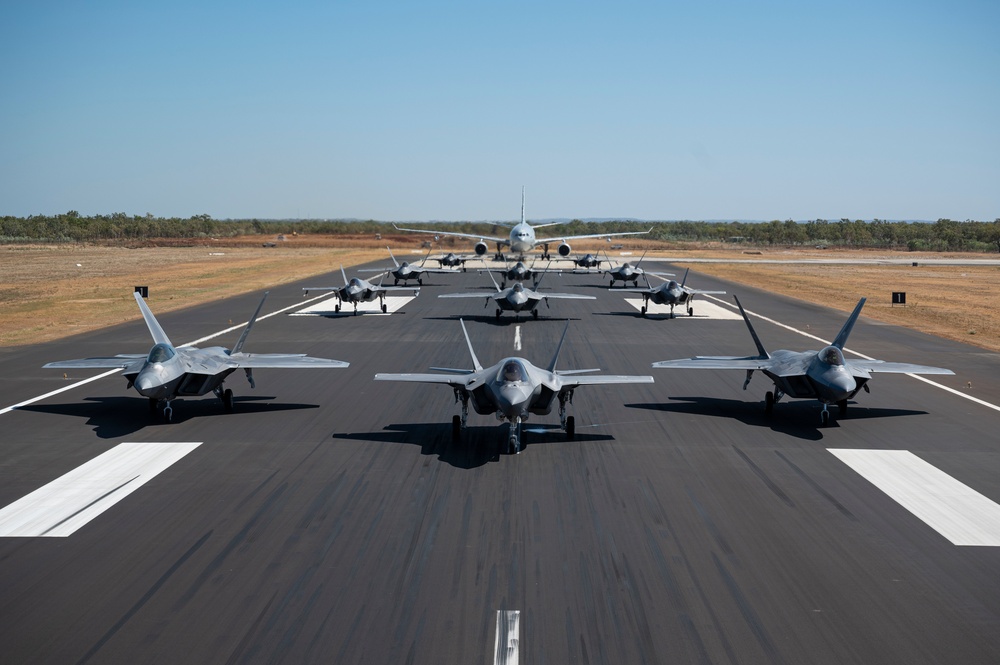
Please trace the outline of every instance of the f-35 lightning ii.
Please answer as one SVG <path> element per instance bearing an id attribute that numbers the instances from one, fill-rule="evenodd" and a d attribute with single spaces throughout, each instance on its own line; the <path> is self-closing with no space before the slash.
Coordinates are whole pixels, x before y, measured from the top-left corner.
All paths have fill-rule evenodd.
<path id="1" fill-rule="evenodd" d="M 387 249 L 395 267 L 392 269 L 362 269 L 357 272 L 379 272 L 383 274 L 392 275 L 394 279 L 394 287 L 401 280 L 405 283 L 411 279 L 416 279 L 422 286 L 422 278 L 425 273 L 432 273 L 436 274 L 449 273 L 453 273 L 456 271 L 440 268 L 436 269 L 432 268 L 425 268 L 424 264 L 429 256 L 430 250 L 418 266 L 412 265 L 405 260 L 401 263 L 396 260 L 389 247 L 387 245 Z"/>
<path id="2" fill-rule="evenodd" d="M 393 286 L 385 286 L 373 284 L 359 277 L 347 278 L 342 265 L 341 269 L 345 284 L 340 287 L 304 287 L 303 291 L 305 295 L 312 291 L 334 291 L 339 303 L 335 307 L 335 312 L 340 312 L 344 303 L 353 303 L 354 315 L 358 315 L 358 302 L 372 302 L 377 298 L 380 302 L 382 312 L 387 313 L 385 298 L 387 292 L 395 290 L 412 290 L 416 296 L 419 292 L 419 287 Z"/>
<path id="3" fill-rule="evenodd" d="M 679 305 L 686 305 L 688 316 L 693 316 L 694 311 L 692 303 L 695 295 L 700 294 L 723 295 L 726 291 L 697 290 L 686 286 L 686 281 L 689 269 L 685 273 L 681 283 L 672 280 L 668 280 L 656 287 L 650 287 L 647 278 L 647 288 L 627 288 L 622 291 L 640 293 L 643 297 L 644 303 L 640 310 L 642 315 L 646 316 L 650 301 L 659 305 L 670 305 L 670 318 L 674 317 L 674 306 Z"/>
<path id="4" fill-rule="evenodd" d="M 438 298 L 486 298 L 485 307 L 492 301 L 496 304 L 496 319 L 499 320 L 503 311 L 513 311 L 518 319 L 520 312 L 531 312 L 535 319 L 539 317 L 537 307 L 544 299 L 548 307 L 548 299 L 597 299 L 593 296 L 564 293 L 556 293 L 540 292 L 529 288 L 520 282 L 515 282 L 512 287 L 501 288 L 493 277 L 492 273 L 488 273 L 497 292 L 486 295 L 480 293 L 468 292 L 448 294 L 440 294 Z M 535 283 L 535 287 L 541 282 L 541 278 Z"/>
<path id="5" fill-rule="evenodd" d="M 520 357 L 508 357 L 494 365 L 484 368 L 475 353 L 463 321 L 460 321 L 475 369 L 430 368 L 448 374 L 412 373 L 394 374 L 380 373 L 375 375 L 375 380 L 447 384 L 454 389 L 456 400 L 461 403 L 461 416 L 455 415 L 452 421 L 452 436 L 457 441 L 466 426 L 470 400 L 476 412 L 482 415 L 495 414 L 498 420 L 509 422 L 508 451 L 520 452 L 522 439 L 522 425 L 532 415 L 546 415 L 550 413 L 554 402 L 558 399 L 560 423 L 569 440 L 575 436 L 575 417 L 566 415 L 566 404 L 571 403 L 575 389 L 584 385 L 638 383 L 653 383 L 653 376 L 601 375 L 581 376 L 598 369 L 568 370 L 556 370 L 559 354 L 569 327 L 568 320 L 554 355 L 547 368 L 541 368 Z"/>

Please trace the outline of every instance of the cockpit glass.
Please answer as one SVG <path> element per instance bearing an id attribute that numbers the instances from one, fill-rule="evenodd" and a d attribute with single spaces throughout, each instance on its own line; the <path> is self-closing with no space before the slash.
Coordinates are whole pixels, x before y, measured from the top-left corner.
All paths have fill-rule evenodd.
<path id="1" fill-rule="evenodd" d="M 844 360 L 841 351 L 837 348 L 833 346 L 829 346 L 821 352 L 821 358 L 826 364 L 839 366 L 844 364 Z"/>
<path id="2" fill-rule="evenodd" d="M 498 376 L 498 380 L 505 383 L 522 382 L 526 381 L 526 374 L 522 365 L 516 361 L 511 360 L 505 363 L 502 367 Z"/>
<path id="3" fill-rule="evenodd" d="M 147 362 L 152 363 L 160 363 L 168 361 L 175 356 L 175 352 L 173 348 L 166 344 L 160 343 L 152 347 L 147 358 Z"/>

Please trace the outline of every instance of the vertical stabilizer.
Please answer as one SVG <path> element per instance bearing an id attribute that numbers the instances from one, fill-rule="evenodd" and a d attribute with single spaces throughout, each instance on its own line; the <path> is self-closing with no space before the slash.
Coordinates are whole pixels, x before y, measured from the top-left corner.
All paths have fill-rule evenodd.
<path id="1" fill-rule="evenodd" d="M 688 275 L 690 268 L 687 268 L 686 270 L 680 286 L 683 288 L 685 286 Z"/>
<path id="2" fill-rule="evenodd" d="M 862 297 L 838 334 L 833 343 L 834 346 L 842 350 L 853 327 L 857 320 L 866 301 L 866 298 Z"/>
<path id="3" fill-rule="evenodd" d="M 565 327 L 559 343 L 552 359 L 547 369 L 550 372 L 555 372 L 556 366 L 563 343 L 568 332 L 569 324 L 569 320 L 567 319 Z"/>
<path id="4" fill-rule="evenodd" d="M 399 269 L 400 265 L 397 261 L 392 253 L 390 248 L 387 245 L 387 249 L 395 267 Z"/>
<path id="5" fill-rule="evenodd" d="M 523 224 L 525 223 L 525 202 L 524 198 L 525 194 L 524 195 L 525 189 L 522 184 L 522 199 L 521 212 L 520 223 Z"/>
<path id="6" fill-rule="evenodd" d="M 477 356 L 476 355 L 464 324 L 464 320 L 460 318 L 460 323 L 462 327 L 467 343 L 474 366 L 475 371 L 479 371 L 483 369 L 483 368 Z"/>
<path id="7" fill-rule="evenodd" d="M 751 323 L 738 298 L 734 294 L 734 299 L 746 324 L 758 350 L 760 359 L 769 358 L 769 354 L 767 353 Z"/>
<path id="8" fill-rule="evenodd" d="M 232 353 L 240 353 L 249 333 L 255 322 L 261 310 L 269 292 L 265 292 L 256 310 L 253 315 L 249 320 L 247 325 L 231 352 Z"/>
<path id="9" fill-rule="evenodd" d="M 349 284 L 349 280 L 346 276 L 346 272 L 344 269 L 343 265 L 341 265 L 341 270 L 345 286 Z"/>
<path id="10" fill-rule="evenodd" d="M 173 346 L 166 334 L 146 304 L 142 297 L 137 291 L 133 293 L 142 313 L 147 326 L 153 338 L 155 344 L 166 344 L 172 347 Z"/>

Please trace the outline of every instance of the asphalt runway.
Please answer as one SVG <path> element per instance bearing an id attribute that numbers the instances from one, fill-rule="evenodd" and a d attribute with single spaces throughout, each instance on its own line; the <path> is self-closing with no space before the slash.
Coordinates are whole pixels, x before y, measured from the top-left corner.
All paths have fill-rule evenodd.
<path id="1" fill-rule="evenodd" d="M 598 296 L 596 301 L 554 301 L 538 321 L 501 317 L 478 301 L 437 299 L 439 293 L 489 287 L 488 278 L 473 271 L 427 278 L 418 296 L 390 315 L 293 316 L 301 308 L 320 302 L 300 286 L 341 282 L 338 272 L 272 290 L 263 313 L 283 312 L 257 322 L 244 350 L 251 352 L 293 352 L 350 361 L 348 370 L 257 370 L 254 390 L 237 371 L 226 381 L 236 394 L 236 412 L 227 414 L 213 397 L 177 400 L 172 423 L 163 423 L 121 376 L 109 376 L 0 413 L 0 508 L 14 503 L 125 444 L 188 444 L 153 477 L 65 537 L 0 537 L 0 652 L 7 663 L 494 663 L 732 663 L 996 663 L 1000 656 L 1000 547 L 956 545 L 830 451 L 907 451 L 994 506 L 1000 501 L 999 401 L 1000 355 L 861 318 L 847 347 L 875 358 L 950 367 L 956 376 L 930 376 L 933 385 L 904 375 L 876 375 L 845 417 L 822 429 L 817 403 L 788 399 L 764 416 L 765 376 L 757 374 L 743 392 L 743 372 L 650 369 L 650 362 L 696 355 L 750 355 L 755 349 L 741 319 L 703 316 L 705 302 L 732 311 L 732 292 L 756 315 L 755 326 L 768 350 L 821 348 L 793 328 L 830 340 L 847 314 L 691 273 L 689 287 L 727 290 L 730 295 L 695 302 L 695 317 L 642 316 L 600 276 L 548 275 L 541 288 Z M 372 381 L 375 373 L 424 371 L 431 366 L 472 367 L 458 319 L 463 317 L 483 365 L 514 354 L 547 365 L 568 317 L 571 328 L 558 367 L 655 376 L 654 385 L 587 386 L 575 394 L 576 440 L 567 441 L 554 415 L 531 420 L 521 454 L 501 453 L 507 426 L 473 412 L 462 442 L 452 443 L 449 424 L 459 408 L 447 387 Z M 0 409 L 31 400 L 101 372 L 40 369 L 46 361 L 148 351 L 151 340 L 141 319 L 57 342 L 0 350 Z M 245 323 L 261 295 L 251 294 L 158 317 L 175 345 Z M 239 329 L 199 345 L 234 345 Z M 150 308 L 170 297 L 151 285 Z M 969 519 L 989 532 L 991 525 L 977 514 Z"/>

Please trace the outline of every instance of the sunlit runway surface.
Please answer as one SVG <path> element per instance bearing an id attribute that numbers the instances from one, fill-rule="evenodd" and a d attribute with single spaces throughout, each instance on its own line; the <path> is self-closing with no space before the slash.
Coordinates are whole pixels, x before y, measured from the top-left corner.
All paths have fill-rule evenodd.
<path id="1" fill-rule="evenodd" d="M 950 367 L 957 374 L 924 380 L 877 374 L 844 417 L 821 429 L 817 403 L 783 399 L 768 418 L 762 411 L 767 378 L 756 374 L 744 393 L 742 372 L 650 370 L 652 361 L 701 355 L 750 355 L 756 350 L 731 301 L 738 294 L 767 348 L 814 349 L 835 336 L 847 314 L 697 274 L 689 278 L 701 289 L 726 290 L 730 295 L 695 299 L 695 317 L 641 316 L 626 294 L 608 290 L 602 275 L 551 275 L 540 288 L 598 296 L 596 301 L 553 301 L 537 321 L 501 317 L 477 301 L 438 300 L 439 293 L 493 287 L 472 271 L 426 278 L 419 295 L 387 316 L 295 316 L 323 299 L 302 296 L 302 283 L 271 288 L 266 310 L 247 341 L 248 352 L 295 352 L 350 361 L 348 370 L 259 370 L 252 390 L 239 371 L 226 381 L 236 394 L 236 412 L 226 414 L 217 398 L 178 399 L 168 425 L 116 374 L 76 386 L 93 374 L 40 369 L 49 360 L 148 351 L 150 336 L 141 320 L 50 344 L 0 349 L 0 520 L 14 520 L 0 539 L 0 654 L 10 663 L 338 662 L 408 663 L 994 663 L 1000 650 L 1000 448 L 995 435 L 1000 414 L 1000 356 L 861 318 L 847 345 L 875 358 Z M 547 365 L 567 319 L 571 326 L 558 366 L 654 376 L 656 384 L 579 388 L 573 400 L 576 440 L 567 441 L 554 414 L 529 420 L 523 453 L 502 455 L 505 427 L 492 417 L 471 414 L 462 442 L 451 442 L 450 422 L 460 410 L 446 387 L 373 382 L 375 372 L 424 372 L 429 366 L 472 367 L 458 318 L 462 317 L 483 364 L 516 354 Z M 260 293 L 158 316 L 174 343 L 201 340 L 244 320 Z M 199 345 L 234 344 L 238 327 Z M 151 286 L 151 308 L 168 295 Z M 888 300 L 889 292 L 855 295 Z"/>

